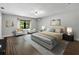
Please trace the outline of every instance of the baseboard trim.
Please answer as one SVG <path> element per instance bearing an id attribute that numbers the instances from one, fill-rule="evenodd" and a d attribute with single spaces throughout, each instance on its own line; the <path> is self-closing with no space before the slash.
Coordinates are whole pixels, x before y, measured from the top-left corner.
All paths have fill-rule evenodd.
<path id="1" fill-rule="evenodd" d="M 78 41 L 79 41 L 79 37 L 78 39 L 75 40 Z"/>

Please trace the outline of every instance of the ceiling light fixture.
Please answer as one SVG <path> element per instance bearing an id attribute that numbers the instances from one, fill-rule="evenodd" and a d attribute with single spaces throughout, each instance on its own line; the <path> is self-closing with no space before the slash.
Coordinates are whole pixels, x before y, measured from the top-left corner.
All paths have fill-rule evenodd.
<path id="1" fill-rule="evenodd" d="M 36 16 L 44 14 L 45 12 L 41 10 L 32 10 L 32 13 Z"/>
<path id="2" fill-rule="evenodd" d="M 39 11 L 35 10 L 34 14 L 37 15 L 39 14 Z"/>

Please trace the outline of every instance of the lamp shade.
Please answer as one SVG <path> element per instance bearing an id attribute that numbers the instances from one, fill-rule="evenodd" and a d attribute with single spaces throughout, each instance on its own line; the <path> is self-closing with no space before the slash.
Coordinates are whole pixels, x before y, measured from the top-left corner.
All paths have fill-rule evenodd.
<path id="1" fill-rule="evenodd" d="M 67 27 L 67 33 L 70 34 L 72 33 L 72 27 Z"/>
<path id="2" fill-rule="evenodd" d="M 41 29 L 44 30 L 45 30 L 45 26 L 42 26 Z"/>

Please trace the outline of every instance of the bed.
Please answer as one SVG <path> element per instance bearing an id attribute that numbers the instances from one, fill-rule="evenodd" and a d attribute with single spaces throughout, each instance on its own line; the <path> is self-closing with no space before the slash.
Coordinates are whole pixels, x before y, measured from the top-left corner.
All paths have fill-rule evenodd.
<path id="1" fill-rule="evenodd" d="M 62 33 L 54 32 L 49 32 L 46 31 L 37 33 L 31 35 L 31 39 L 38 44 L 47 49 L 55 54 L 63 54 L 64 50 L 66 47 L 68 43 L 69 42 L 67 42 L 63 40 L 62 39 Z"/>

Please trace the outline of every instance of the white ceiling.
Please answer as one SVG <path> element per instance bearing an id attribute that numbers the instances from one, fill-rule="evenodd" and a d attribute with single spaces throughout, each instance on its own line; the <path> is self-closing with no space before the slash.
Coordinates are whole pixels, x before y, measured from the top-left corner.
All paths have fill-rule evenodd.
<path id="1" fill-rule="evenodd" d="M 37 18 L 47 16 L 60 12 L 61 12 L 71 9 L 79 8 L 79 6 L 78 8 L 79 4 L 75 4 L 65 3 L 0 3 L 0 7 L 4 7 L 6 9 L 0 9 L 3 13 L 11 14 L 23 16 Z M 35 16 L 35 11 L 38 11 L 38 14 L 36 15 Z"/>

